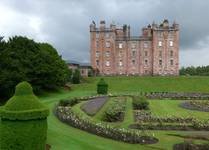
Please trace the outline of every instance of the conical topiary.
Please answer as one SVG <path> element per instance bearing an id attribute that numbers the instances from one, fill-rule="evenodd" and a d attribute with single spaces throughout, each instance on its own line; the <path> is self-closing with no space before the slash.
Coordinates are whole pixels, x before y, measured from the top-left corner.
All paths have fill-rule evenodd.
<path id="1" fill-rule="evenodd" d="M 107 94 L 108 90 L 108 85 L 104 80 L 102 77 L 99 82 L 97 84 L 97 93 L 100 94 Z"/>
<path id="2" fill-rule="evenodd" d="M 0 143 L 1 141 L 0 148 L 2 150 L 30 150 L 43 150 L 45 149 L 47 130 L 47 118 L 49 111 L 39 100 L 33 93 L 31 85 L 27 82 L 20 82 L 16 87 L 15 93 L 13 97 L 9 99 L 5 105 L 0 111 L 0 116 L 1 120 L 0 129 L 1 136 L 0 137 Z"/>

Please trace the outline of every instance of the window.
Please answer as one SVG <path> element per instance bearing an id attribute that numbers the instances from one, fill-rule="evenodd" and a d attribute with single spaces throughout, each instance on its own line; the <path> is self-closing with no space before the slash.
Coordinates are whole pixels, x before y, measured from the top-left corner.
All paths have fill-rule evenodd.
<path id="1" fill-rule="evenodd" d="M 106 61 L 106 66 L 110 66 L 110 62 L 108 61 Z"/>
<path id="2" fill-rule="evenodd" d="M 136 55 L 136 51 L 134 49 L 132 52 L 132 56 L 134 57 Z"/>
<path id="3" fill-rule="evenodd" d="M 134 66 L 135 64 L 135 60 L 133 58 L 132 63 Z"/>
<path id="4" fill-rule="evenodd" d="M 169 44 L 170 47 L 174 46 L 173 45 L 173 41 L 170 41 Z"/>
<path id="5" fill-rule="evenodd" d="M 124 65 L 122 64 L 122 60 L 119 61 L 119 66 L 120 66 Z"/>
<path id="6" fill-rule="evenodd" d="M 99 51 L 96 51 L 96 57 L 99 57 Z"/>
<path id="7" fill-rule="evenodd" d="M 144 48 L 148 48 L 148 43 L 146 42 L 144 42 Z"/>
<path id="8" fill-rule="evenodd" d="M 171 49 L 170 53 L 170 57 L 173 57 L 173 51 Z"/>
<path id="9" fill-rule="evenodd" d="M 99 41 L 96 41 L 96 47 L 99 48 Z"/>
<path id="10" fill-rule="evenodd" d="M 110 41 L 106 42 L 106 47 L 109 48 L 110 46 L 110 42 L 108 42 Z"/>
<path id="11" fill-rule="evenodd" d="M 148 60 L 146 58 L 145 62 L 145 65 L 148 65 Z"/>
<path id="12" fill-rule="evenodd" d="M 136 42 L 132 43 L 131 47 L 134 48 L 136 48 L 136 43 L 134 43 Z"/>
<path id="13" fill-rule="evenodd" d="M 162 57 L 162 51 L 159 51 L 159 57 Z"/>
<path id="14" fill-rule="evenodd" d="M 122 49 L 119 53 L 119 57 L 123 56 L 122 55 Z"/>
<path id="15" fill-rule="evenodd" d="M 158 37 L 162 37 L 163 36 L 163 32 L 159 31 L 158 33 Z"/>
<path id="16" fill-rule="evenodd" d="M 106 38 L 109 38 L 110 36 L 109 32 L 108 34 L 107 32 L 105 35 Z"/>
<path id="17" fill-rule="evenodd" d="M 162 66 L 162 60 L 159 60 L 159 65 Z"/>
<path id="18" fill-rule="evenodd" d="M 123 45 L 122 43 L 119 43 L 119 47 L 120 49 L 124 46 Z"/>
<path id="19" fill-rule="evenodd" d="M 173 60 L 170 60 L 170 65 L 173 65 Z"/>
<path id="20" fill-rule="evenodd" d="M 96 65 L 99 66 L 99 60 L 96 60 Z"/>
<path id="21" fill-rule="evenodd" d="M 96 33 L 96 38 L 99 38 L 99 33 Z"/>
<path id="22" fill-rule="evenodd" d="M 162 45 L 162 41 L 159 41 L 158 44 L 159 47 L 163 46 Z"/>
<path id="23" fill-rule="evenodd" d="M 144 53 L 145 56 L 148 56 L 148 52 L 146 50 Z"/>
<path id="24" fill-rule="evenodd" d="M 106 57 L 109 57 L 110 55 L 110 51 L 106 51 Z"/>

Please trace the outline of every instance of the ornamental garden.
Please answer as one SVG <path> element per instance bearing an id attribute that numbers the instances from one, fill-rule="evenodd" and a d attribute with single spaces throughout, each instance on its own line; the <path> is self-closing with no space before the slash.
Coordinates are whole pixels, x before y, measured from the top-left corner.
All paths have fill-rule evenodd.
<path id="1" fill-rule="evenodd" d="M 70 149 L 77 150 L 96 150 L 100 149 L 105 150 L 125 150 L 129 149 L 138 150 L 181 150 L 185 149 L 198 150 L 208 150 L 209 138 L 209 76 L 201 76 L 155 77 L 118 76 L 112 77 L 91 77 L 81 78 L 79 70 L 73 72 L 69 70 L 67 65 L 58 54 L 55 48 L 49 44 L 45 43 L 38 43 L 25 37 L 16 37 L 11 38 L 7 41 L 0 41 L 0 117 L 0 149 L 3 150 L 66 150 Z"/>

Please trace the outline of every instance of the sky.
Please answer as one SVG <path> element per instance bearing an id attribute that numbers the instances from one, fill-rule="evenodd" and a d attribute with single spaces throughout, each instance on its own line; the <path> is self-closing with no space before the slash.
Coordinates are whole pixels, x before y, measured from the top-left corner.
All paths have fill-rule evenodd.
<path id="1" fill-rule="evenodd" d="M 4 36 L 6 40 L 9 37 L 17 35 L 26 36 L 38 42 L 47 42 L 53 45 L 64 59 L 69 60 L 74 60 L 85 63 L 89 63 L 90 40 L 89 25 L 94 20 L 98 26 L 100 20 L 105 20 L 107 25 L 113 22 L 119 25 L 128 24 L 131 26 L 131 34 L 137 36 L 141 35 L 141 29 L 154 21 L 157 23 L 161 23 L 164 19 L 168 19 L 171 24 L 174 21 L 180 25 L 180 66 L 196 66 L 209 65 L 209 0 L 0 0 L 0 36 Z"/>

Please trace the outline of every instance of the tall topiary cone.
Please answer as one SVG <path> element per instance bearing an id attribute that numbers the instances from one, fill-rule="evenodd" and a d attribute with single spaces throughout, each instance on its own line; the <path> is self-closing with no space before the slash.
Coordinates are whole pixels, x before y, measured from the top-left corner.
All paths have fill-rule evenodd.
<path id="1" fill-rule="evenodd" d="M 1 120 L 0 125 L 0 150 L 45 150 L 46 141 L 47 135 L 47 116 L 49 115 L 49 111 L 39 100 L 33 93 L 31 85 L 27 82 L 20 82 L 16 87 L 15 93 L 13 97 L 9 99 L 5 105 L 0 111 L 0 116 Z"/>
<path id="2" fill-rule="evenodd" d="M 97 84 L 97 93 L 100 94 L 107 94 L 108 90 L 108 85 L 104 80 L 102 77 L 99 82 Z"/>

